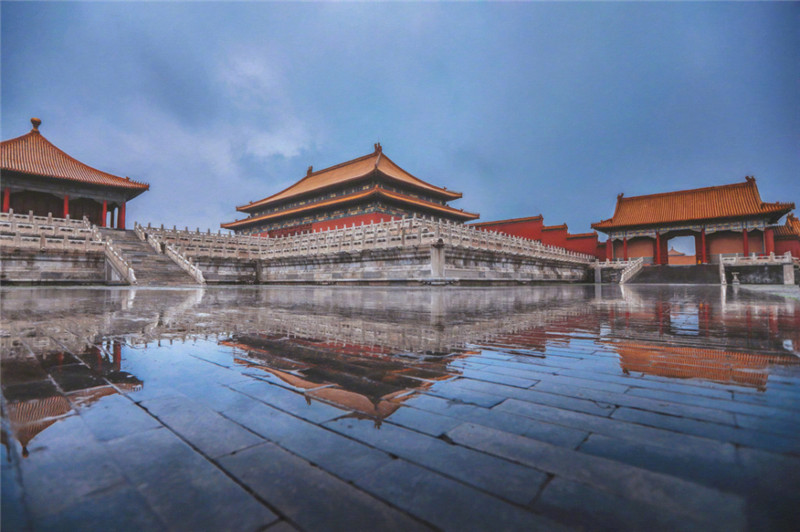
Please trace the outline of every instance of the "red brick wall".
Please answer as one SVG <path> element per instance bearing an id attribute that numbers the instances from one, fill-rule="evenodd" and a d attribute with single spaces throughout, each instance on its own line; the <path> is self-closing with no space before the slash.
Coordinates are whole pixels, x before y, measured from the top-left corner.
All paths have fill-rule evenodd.
<path id="1" fill-rule="evenodd" d="M 800 258 L 800 239 L 775 239 L 775 254 L 778 255 L 784 254 L 787 252 L 791 252 L 792 256 L 796 258 Z"/>
<path id="2" fill-rule="evenodd" d="M 535 240 L 541 240 L 543 221 L 541 217 L 532 219 L 517 221 L 509 221 L 505 223 L 487 225 L 477 224 L 473 224 L 479 229 L 489 231 L 502 233 L 510 235 Z"/>
<path id="3" fill-rule="evenodd" d="M 598 242 L 598 238 L 596 234 L 590 234 L 592 235 L 571 236 L 567 236 L 564 248 L 569 250 L 590 255 L 595 256 L 597 252 Z"/>
<path id="4" fill-rule="evenodd" d="M 568 231 L 566 227 L 560 227 L 557 229 L 542 230 L 541 236 L 541 240 L 543 244 L 565 248 L 566 248 Z"/>

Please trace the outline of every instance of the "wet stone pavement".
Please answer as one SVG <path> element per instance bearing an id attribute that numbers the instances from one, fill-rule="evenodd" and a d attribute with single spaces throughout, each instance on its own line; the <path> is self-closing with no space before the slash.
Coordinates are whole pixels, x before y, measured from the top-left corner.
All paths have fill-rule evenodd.
<path id="1" fill-rule="evenodd" d="M 488 289 L 324 288 L 95 289 L 5 288 L 0 291 L 2 307 L 2 530 L 562 530 L 797 530 L 800 499 L 800 301 L 720 287 L 550 286 Z"/>

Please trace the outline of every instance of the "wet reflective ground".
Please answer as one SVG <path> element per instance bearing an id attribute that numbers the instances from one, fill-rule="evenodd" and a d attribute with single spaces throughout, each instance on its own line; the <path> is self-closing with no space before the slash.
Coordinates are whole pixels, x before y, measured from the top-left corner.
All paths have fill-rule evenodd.
<path id="1" fill-rule="evenodd" d="M 2 530 L 534 530 L 545 529 L 796 530 L 800 490 L 800 302 L 731 288 L 553 286 L 485 289 L 331 288 L 223 288 L 168 290 L 3 288 L 2 292 Z"/>

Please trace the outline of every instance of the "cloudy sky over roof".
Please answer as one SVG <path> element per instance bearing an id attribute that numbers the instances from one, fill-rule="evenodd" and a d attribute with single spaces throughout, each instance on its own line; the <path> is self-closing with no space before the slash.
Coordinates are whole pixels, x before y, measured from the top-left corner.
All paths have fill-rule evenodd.
<path id="1" fill-rule="evenodd" d="M 152 189 L 129 205 L 129 220 L 214 229 L 241 216 L 234 207 L 273 194 L 304 176 L 309 165 L 318 169 L 369 153 L 379 141 L 389 157 L 415 176 L 464 193 L 453 205 L 490 220 L 543 214 L 548 225 L 567 222 L 572 233 L 589 231 L 589 224 L 611 216 L 618 192 L 633 195 L 738 182 L 755 174 L 764 201 L 800 201 L 800 3 L 502 3 L 323 4 L 307 3 L 2 3 L 2 139 L 27 133 L 32 115 L 42 118 L 41 134 L 71 155 L 102 170 L 150 183 Z"/>

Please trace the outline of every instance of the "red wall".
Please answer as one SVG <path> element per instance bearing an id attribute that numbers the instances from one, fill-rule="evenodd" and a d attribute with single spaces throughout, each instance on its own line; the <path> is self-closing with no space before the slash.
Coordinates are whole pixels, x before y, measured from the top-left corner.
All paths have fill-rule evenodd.
<path id="1" fill-rule="evenodd" d="M 533 240 L 541 240 L 543 221 L 542 217 L 536 217 L 517 221 L 510 220 L 500 223 L 488 225 L 478 224 L 472 224 L 477 228 L 483 230 L 502 233 Z"/>
<path id="2" fill-rule="evenodd" d="M 542 244 L 566 248 L 567 244 L 567 240 L 568 230 L 566 225 L 561 226 L 554 226 L 550 228 L 543 228 L 541 236 Z"/>
<path id="3" fill-rule="evenodd" d="M 580 235 L 568 235 L 566 239 L 565 248 L 569 250 L 594 256 L 597 254 L 598 242 L 598 238 L 596 233 L 590 233 L 592 234 Z"/>
<path id="4" fill-rule="evenodd" d="M 785 254 L 787 251 L 791 252 L 792 256 L 796 258 L 800 258 L 800 239 L 775 239 L 775 254 L 780 255 Z"/>

